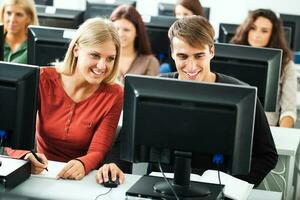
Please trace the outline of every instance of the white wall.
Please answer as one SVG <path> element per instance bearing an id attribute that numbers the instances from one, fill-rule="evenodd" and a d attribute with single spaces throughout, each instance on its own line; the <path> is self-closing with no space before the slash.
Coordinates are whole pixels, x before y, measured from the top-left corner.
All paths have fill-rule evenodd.
<path id="1" fill-rule="evenodd" d="M 300 15 L 300 0 L 239 0 L 201 0 L 202 6 L 206 7 L 210 7 L 210 23 L 214 26 L 217 36 L 218 34 L 218 28 L 220 22 L 227 23 L 241 23 L 246 17 L 249 10 L 260 8 L 267 8 L 279 13 L 284 13 L 295 14 Z M 175 3 L 177 0 L 137 0 L 137 6 L 138 10 L 142 13 L 149 14 L 157 14 L 157 6 L 158 2 L 171 3 Z M 148 4 L 149 1 L 152 4 Z"/>

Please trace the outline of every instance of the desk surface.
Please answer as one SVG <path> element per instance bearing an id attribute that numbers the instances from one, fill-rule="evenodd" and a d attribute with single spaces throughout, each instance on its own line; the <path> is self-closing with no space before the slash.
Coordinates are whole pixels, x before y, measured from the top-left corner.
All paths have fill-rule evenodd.
<path id="1" fill-rule="evenodd" d="M 44 178 L 31 176 L 30 178 L 12 190 L 10 191 L 13 193 L 30 197 L 43 198 L 59 200 L 69 200 L 67 199 L 74 200 L 78 199 L 83 200 L 87 199 L 94 200 L 98 195 L 103 194 L 110 190 L 96 183 L 95 178 L 96 171 L 93 171 L 85 177 L 81 181 L 71 180 L 58 180 L 51 178 Z M 125 183 L 113 189 L 106 195 L 99 197 L 98 199 L 104 200 L 125 199 L 125 192 L 142 176 L 138 175 L 134 175 L 126 174 Z M 248 200 L 281 200 L 281 193 L 277 192 L 273 192 L 258 190 L 252 190 Z M 49 164 L 55 163 L 50 161 Z"/>
<path id="2" fill-rule="evenodd" d="M 300 142 L 300 129 L 288 128 L 275 127 L 271 127 L 272 136 L 273 136 L 276 148 L 279 155 L 282 155 L 295 156 L 297 152 L 298 146 Z"/>

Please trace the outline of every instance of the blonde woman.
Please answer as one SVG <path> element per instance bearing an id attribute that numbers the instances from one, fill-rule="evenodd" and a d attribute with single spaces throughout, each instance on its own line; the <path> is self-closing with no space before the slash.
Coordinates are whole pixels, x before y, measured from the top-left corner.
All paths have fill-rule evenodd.
<path id="1" fill-rule="evenodd" d="M 30 152 L 9 150 L 8 154 L 14 157 L 23 157 L 30 160 L 32 164 L 32 173 L 37 174 L 44 170 L 47 166 L 47 159 L 56 161 L 67 162 L 67 164 L 57 176 L 57 178 L 72 179 L 81 179 L 92 170 L 98 168 L 102 163 L 105 156 L 112 145 L 115 135 L 117 125 L 122 107 L 123 95 L 123 90 L 121 86 L 114 83 L 118 70 L 117 68 L 120 55 L 120 42 L 118 33 L 110 21 L 99 18 L 94 18 L 86 21 L 81 25 L 71 42 L 68 49 L 64 60 L 60 67 L 52 68 L 42 68 L 40 73 L 39 94 L 39 105 L 38 110 L 36 135 L 38 155 L 42 162 L 37 161 Z"/>
<path id="2" fill-rule="evenodd" d="M 36 11 L 35 6 L 33 0 L 3 0 L 2 4 L 0 8 L 0 22 L 4 24 L 4 61 L 19 63 L 27 63 L 27 29 L 28 25 L 38 25 L 38 20 Z"/>

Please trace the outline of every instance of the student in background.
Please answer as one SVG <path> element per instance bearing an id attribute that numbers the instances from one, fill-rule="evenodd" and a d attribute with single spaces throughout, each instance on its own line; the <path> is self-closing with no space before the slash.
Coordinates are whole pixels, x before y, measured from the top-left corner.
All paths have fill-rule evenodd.
<path id="1" fill-rule="evenodd" d="M 258 9 L 251 12 L 244 22 L 239 27 L 234 37 L 232 38 L 231 43 L 239 44 L 244 45 L 249 45 L 255 47 L 266 47 L 282 49 L 283 51 L 280 80 L 279 83 L 279 91 L 277 99 L 277 112 L 266 112 L 269 124 L 272 126 L 288 127 L 290 128 L 294 127 L 296 121 L 297 113 L 296 99 L 297 95 L 297 76 L 295 64 L 294 64 L 291 50 L 287 46 L 281 21 L 277 17 L 273 11 L 266 9 Z"/>
<path id="2" fill-rule="evenodd" d="M 200 16 L 189 16 L 178 20 L 172 25 L 168 33 L 172 51 L 172 57 L 175 62 L 177 72 L 172 73 L 165 75 L 166 77 L 199 82 L 220 83 L 236 84 L 238 85 L 245 84 L 240 81 L 232 77 L 223 74 L 212 72 L 210 69 L 210 62 L 213 57 L 215 52 L 214 41 L 214 32 L 213 28 L 205 18 Z M 238 177 L 257 186 L 264 178 L 276 165 L 278 157 L 269 126 L 264 112 L 259 100 L 257 100 L 254 127 L 253 140 L 253 144 L 250 173 L 247 175 Z"/>
<path id="3" fill-rule="evenodd" d="M 199 15 L 205 17 L 206 17 L 204 11 L 204 10 L 199 0 L 178 0 L 175 6 L 175 10 L 174 10 L 176 18 L 181 18 L 187 16 L 195 15 Z"/>
<path id="4" fill-rule="evenodd" d="M 129 73 L 132 74 L 148 75 L 155 76 L 159 74 L 159 63 L 157 59 L 152 54 L 148 36 L 146 30 L 145 26 L 140 15 L 134 7 L 129 5 L 121 5 L 112 12 L 110 19 L 114 24 L 117 29 L 120 36 L 121 42 L 121 52 L 119 66 L 119 73 L 118 77 L 120 82 L 124 83 L 124 76 Z"/>
<path id="5" fill-rule="evenodd" d="M 38 20 L 34 2 L 33 0 L 3 0 L 0 9 L 0 22 L 4 24 L 4 61 L 19 63 L 27 64 L 27 29 L 28 25 L 38 25 Z"/>
<path id="6" fill-rule="evenodd" d="M 32 173 L 37 174 L 41 173 L 47 165 L 47 159 L 56 161 L 67 162 L 67 164 L 57 176 L 57 178 L 72 179 L 81 179 L 92 170 L 98 168 L 102 163 L 115 138 L 116 129 L 122 108 L 123 98 L 123 88 L 114 82 L 118 71 L 118 63 L 120 55 L 120 42 L 118 33 L 110 21 L 99 18 L 94 18 L 85 21 L 80 27 L 71 41 L 64 60 L 62 64 L 54 68 L 41 68 L 39 88 L 39 102 L 37 120 L 36 139 L 38 156 L 42 159 L 42 163 L 36 160 L 32 153 L 28 152 L 8 149 L 8 154 L 14 157 L 29 159 L 31 162 Z M 117 166 L 113 164 L 108 164 L 112 170 L 116 169 L 119 170 Z"/>

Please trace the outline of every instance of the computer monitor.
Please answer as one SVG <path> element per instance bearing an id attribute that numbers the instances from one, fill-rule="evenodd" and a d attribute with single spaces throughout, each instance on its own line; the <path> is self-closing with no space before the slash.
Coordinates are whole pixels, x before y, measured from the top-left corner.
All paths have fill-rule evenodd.
<path id="1" fill-rule="evenodd" d="M 38 5 L 36 5 L 37 13 L 39 21 L 40 26 L 48 26 L 65 28 L 76 29 L 80 26 L 79 25 L 83 23 L 84 17 L 84 11 L 79 10 L 61 9 L 50 6 Z"/>
<path id="2" fill-rule="evenodd" d="M 279 80 L 281 69 L 282 50 L 278 49 L 264 48 L 257 48 L 249 46 L 231 44 L 219 43 L 215 43 L 215 55 L 211 62 L 211 71 L 217 72 L 232 76 L 252 86 L 256 86 L 258 89 L 258 96 L 263 106 L 265 111 L 274 112 L 276 109 L 277 96 L 278 90 Z"/>
<path id="3" fill-rule="evenodd" d="M 172 184 L 177 193 L 181 196 L 183 194 L 177 189 L 181 188 L 186 196 L 194 183 L 189 182 L 191 167 L 196 168 L 202 168 L 211 165 L 214 156 L 222 154 L 224 158 L 225 170 L 235 175 L 242 174 L 248 174 L 250 170 L 255 109 L 256 105 L 256 88 L 248 86 L 233 85 L 216 83 L 215 84 L 186 81 L 182 81 L 175 79 L 161 78 L 132 75 L 125 76 L 125 87 L 122 130 L 121 135 L 121 159 L 131 162 L 158 162 L 175 165 L 174 184 Z M 193 162 L 194 158 L 198 161 L 202 156 L 211 158 L 209 160 Z M 156 190 L 159 194 L 159 186 L 155 185 Z M 165 190 L 160 192 L 168 194 Z"/>
<path id="4" fill-rule="evenodd" d="M 234 36 L 239 25 L 237 24 L 220 23 L 219 28 L 219 33 L 218 42 L 221 43 L 230 43 L 230 41 L 233 37 Z M 291 27 L 285 26 L 284 27 L 284 33 L 288 47 L 291 48 L 292 36 L 292 31 Z"/>
<path id="5" fill-rule="evenodd" d="M 14 149 L 18 149 L 29 150 L 34 149 L 35 137 L 36 114 L 38 102 L 37 93 L 38 93 L 39 71 L 38 67 L 34 66 L 4 62 L 0 62 L 0 126 L 0 130 L 6 132 L 6 137 L 2 138 L 2 146 L 12 147 Z"/>
<path id="6" fill-rule="evenodd" d="M 53 6 L 53 0 L 34 0 L 35 4 L 40 5 L 44 5 Z"/>
<path id="7" fill-rule="evenodd" d="M 219 33 L 218 42 L 221 43 L 229 43 L 232 38 L 235 34 L 236 30 L 237 29 L 239 25 L 237 24 L 220 23 L 219 28 Z"/>
<path id="8" fill-rule="evenodd" d="M 29 26 L 28 31 L 28 54 L 27 52 L 28 60 L 28 64 L 31 64 L 41 66 L 46 66 L 53 65 L 54 62 L 61 61 L 63 60 L 65 55 L 68 48 L 69 43 L 75 32 L 75 29 L 67 29 L 51 27 Z"/>
<path id="9" fill-rule="evenodd" d="M 135 7 L 136 5 L 136 1 L 134 0 L 115 0 L 111 1 L 107 0 L 87 0 L 85 16 L 85 20 L 90 18 L 97 17 L 102 17 L 109 18 L 113 10 L 117 8 L 119 6 L 124 4 L 131 5 Z"/>
<path id="10" fill-rule="evenodd" d="M 159 3 L 158 6 L 158 15 L 169 16 L 174 16 L 175 14 L 174 9 L 175 11 L 175 4 L 165 3 Z M 209 20 L 210 16 L 210 8 L 208 7 L 203 7 L 204 13 L 207 19 Z"/>
<path id="11" fill-rule="evenodd" d="M 281 14 L 280 14 L 280 18 L 282 21 L 284 26 L 289 27 L 291 27 L 292 32 L 291 35 L 292 35 L 291 40 L 291 49 L 294 51 L 300 51 L 300 15 Z"/>
<path id="12" fill-rule="evenodd" d="M 173 16 L 149 16 L 143 15 L 142 18 L 145 24 L 146 28 L 149 38 L 151 46 L 152 51 L 158 59 L 159 59 L 160 63 L 166 62 L 170 63 L 172 59 L 171 60 L 171 55 L 170 42 L 168 36 L 168 31 L 170 27 L 176 20 L 177 19 Z"/>
<path id="13" fill-rule="evenodd" d="M 0 61 L 3 61 L 4 59 L 4 28 L 3 24 L 0 24 Z"/>

